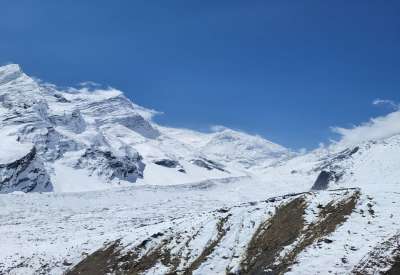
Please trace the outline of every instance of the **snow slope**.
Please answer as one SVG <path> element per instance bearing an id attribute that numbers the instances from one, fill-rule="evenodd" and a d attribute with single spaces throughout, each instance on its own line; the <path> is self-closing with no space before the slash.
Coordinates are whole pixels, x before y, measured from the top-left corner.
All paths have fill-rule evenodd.
<path id="1" fill-rule="evenodd" d="M 32 148 L 32 144 L 24 144 L 18 143 L 15 137 L 9 136 L 7 135 L 6 131 L 2 131 L 0 134 L 0 141 L 1 139 L 0 147 L 0 151 L 2 152 L 0 156 L 0 163 L 3 164 L 7 164 L 19 159 L 29 153 L 29 152 Z"/>

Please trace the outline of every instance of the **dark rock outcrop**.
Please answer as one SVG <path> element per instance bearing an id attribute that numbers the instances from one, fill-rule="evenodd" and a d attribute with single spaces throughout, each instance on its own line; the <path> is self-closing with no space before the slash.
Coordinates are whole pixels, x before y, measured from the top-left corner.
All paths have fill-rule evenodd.
<path id="1" fill-rule="evenodd" d="M 86 168 L 99 176 L 104 176 L 107 180 L 112 180 L 116 178 L 121 180 L 125 180 L 131 182 L 135 182 L 139 178 L 143 178 L 143 173 L 145 165 L 142 161 L 142 157 L 137 153 L 133 153 L 122 156 L 116 156 L 113 152 L 109 151 L 104 151 L 99 148 L 93 147 L 85 150 L 83 154 L 79 159 L 75 167 L 78 168 Z"/>
<path id="2" fill-rule="evenodd" d="M 328 187 L 330 182 L 334 181 L 335 179 L 335 173 L 331 171 L 327 171 L 323 170 L 319 175 L 312 188 L 312 190 L 326 190 Z"/>
<path id="3" fill-rule="evenodd" d="M 182 173 L 186 173 L 186 171 L 183 167 L 179 162 L 180 161 L 168 159 L 160 159 L 162 160 L 157 160 L 152 163 L 168 168 L 177 168 L 177 171 Z"/>
<path id="4" fill-rule="evenodd" d="M 226 172 L 223 165 L 220 164 L 210 160 L 203 158 L 198 158 L 200 159 L 196 159 L 189 161 L 193 164 L 200 167 L 204 168 L 208 170 L 213 170 L 215 169 L 224 172 Z"/>
<path id="5" fill-rule="evenodd" d="M 57 102 L 64 103 L 70 103 L 69 99 L 68 101 L 62 94 L 55 93 L 57 94 L 54 94 L 54 96 L 57 100 Z"/>
<path id="6" fill-rule="evenodd" d="M 169 159 L 161 159 L 163 160 L 158 160 L 154 161 L 154 163 L 160 166 L 163 166 L 169 168 L 174 168 L 181 167 L 180 163 L 178 161 Z"/>
<path id="7" fill-rule="evenodd" d="M 322 159 L 322 163 L 313 170 L 316 172 L 321 171 L 318 176 L 311 190 L 323 190 L 327 189 L 330 183 L 334 182 L 338 182 L 346 173 L 345 165 L 343 165 L 344 162 L 351 159 L 356 153 L 360 151 L 360 149 L 358 146 L 353 148 L 349 148 L 340 152 L 336 154 L 330 155 L 329 157 Z"/>
<path id="8" fill-rule="evenodd" d="M 35 191 L 36 192 L 41 192 L 52 191 L 53 187 L 50 181 L 50 178 L 46 171 L 42 162 L 38 157 L 37 152 L 34 146 L 29 153 L 23 157 L 10 163 L 6 164 L 0 164 L 0 193 L 7 193 L 16 191 L 29 192 Z"/>

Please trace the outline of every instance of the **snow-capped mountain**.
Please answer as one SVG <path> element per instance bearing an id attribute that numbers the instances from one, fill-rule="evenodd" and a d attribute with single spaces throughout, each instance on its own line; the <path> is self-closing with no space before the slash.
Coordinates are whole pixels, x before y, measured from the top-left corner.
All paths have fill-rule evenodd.
<path id="1" fill-rule="evenodd" d="M 384 135 L 375 124 L 363 124 L 361 129 L 341 131 L 350 134 L 350 139 L 300 155 L 260 137 L 220 127 L 209 133 L 159 126 L 151 120 L 157 112 L 130 102 L 121 92 L 114 89 L 61 89 L 26 76 L 16 64 L 0 67 L 0 194 L 0 274 L 399 274 L 400 266 L 400 168 L 400 132 L 390 130 Z M 375 127 L 373 138 L 365 138 L 368 128 Z M 384 117 L 373 122 L 384 123 L 384 129 L 391 128 Z M 362 131 L 362 138 L 353 133 Z M 394 114 L 387 116 L 393 123 Z"/>
<path id="2" fill-rule="evenodd" d="M 29 148 L 16 162 L 25 159 L 26 165 L 20 165 L 13 173 L 7 166 L 1 170 L 4 175 L 0 183 L 0 192 L 23 191 L 76 191 L 101 189 L 117 185 L 125 185 L 136 182 L 167 185 L 192 182 L 206 179 L 245 176 L 245 169 L 265 162 L 279 159 L 290 154 L 289 150 L 263 139 L 228 129 L 215 133 L 207 134 L 181 129 L 174 129 L 158 126 L 150 120 L 156 112 L 134 104 L 119 91 L 111 89 L 89 91 L 89 88 L 59 90 L 54 85 L 44 84 L 24 74 L 18 65 L 9 65 L 0 68 L 0 119 L 1 133 L 14 141 L 13 147 Z M 11 162 L 3 161 L 0 165 L 9 166 Z M 30 176 L 20 176 L 24 173 Z"/>
<path id="3" fill-rule="evenodd" d="M 263 165 L 268 165 L 272 162 L 293 156 L 294 154 L 287 149 L 280 145 L 273 143 L 258 136 L 253 136 L 248 134 L 223 127 L 217 127 L 214 132 L 201 139 L 201 141 L 193 144 L 196 148 L 205 154 L 213 157 L 221 162 L 226 164 L 231 163 L 235 163 L 247 169 L 253 167 Z"/>

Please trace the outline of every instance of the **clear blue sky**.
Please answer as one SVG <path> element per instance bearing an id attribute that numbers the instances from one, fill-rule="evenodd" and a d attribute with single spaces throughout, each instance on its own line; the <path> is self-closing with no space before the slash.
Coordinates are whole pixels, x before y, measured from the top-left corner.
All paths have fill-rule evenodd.
<path id="1" fill-rule="evenodd" d="M 25 72 L 58 85 L 74 85 L 82 81 L 90 80 L 121 89 L 138 104 L 165 112 L 158 120 L 166 125 L 204 129 L 211 125 L 220 124 L 258 134 L 292 148 L 312 148 L 331 137 L 329 126 L 351 126 L 388 111 L 371 105 L 375 97 L 400 101 L 400 1 L 345 0 L 325 1 L 210 0 L 118 0 L 112 1 L 90 0 L 3 0 L 0 11 L 0 64 L 12 62 L 21 64 Z"/>

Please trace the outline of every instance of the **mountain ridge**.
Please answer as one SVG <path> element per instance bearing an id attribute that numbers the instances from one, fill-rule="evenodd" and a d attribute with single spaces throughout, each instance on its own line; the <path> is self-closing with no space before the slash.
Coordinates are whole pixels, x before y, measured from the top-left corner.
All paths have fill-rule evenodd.
<path id="1" fill-rule="evenodd" d="M 20 66 L 12 64 L 0 68 L 0 100 L 1 104 L 0 117 L 2 127 L 8 127 L 18 141 L 24 143 L 33 143 L 39 156 L 46 163 L 47 175 L 57 179 L 54 184 L 58 184 L 57 170 L 66 167 L 85 170 L 88 177 L 101 177 L 95 180 L 113 182 L 114 186 L 131 182 L 136 178 L 145 181 L 148 176 L 152 184 L 175 184 L 214 178 L 238 176 L 244 175 L 243 171 L 250 166 L 258 165 L 260 161 L 269 161 L 290 154 L 289 150 L 263 139 L 228 129 L 219 132 L 207 134 L 183 129 L 173 129 L 175 133 L 180 132 L 180 139 L 170 135 L 171 128 L 162 127 L 153 122 L 151 118 L 157 112 L 142 107 L 130 101 L 122 92 L 112 88 L 89 90 L 85 88 L 59 90 L 54 85 L 42 84 L 23 73 Z M 126 154 L 128 148 L 138 154 L 137 162 L 144 161 L 136 176 L 122 177 L 114 177 L 114 168 L 123 174 L 129 174 L 129 170 L 136 166 L 125 167 L 126 171 L 121 171 L 122 162 L 118 161 L 111 165 L 105 164 L 104 156 L 109 155 L 111 159 L 130 157 L 133 153 Z M 189 133 L 199 139 L 204 146 L 197 147 L 184 137 Z M 174 161 L 179 169 L 161 165 L 167 161 Z M 102 166 L 107 172 L 93 173 L 95 166 Z M 83 160 L 89 157 L 88 150 L 92 152 L 90 156 L 98 160 Z M 231 144 L 234 139 L 236 143 L 234 151 Z M 60 183 L 65 189 L 68 184 Z M 235 151 L 235 156 L 228 155 Z M 21 191 L 17 187 L 14 191 Z M 51 188 L 52 191 L 60 188 Z M 164 179 L 165 183 L 159 182 Z"/>

